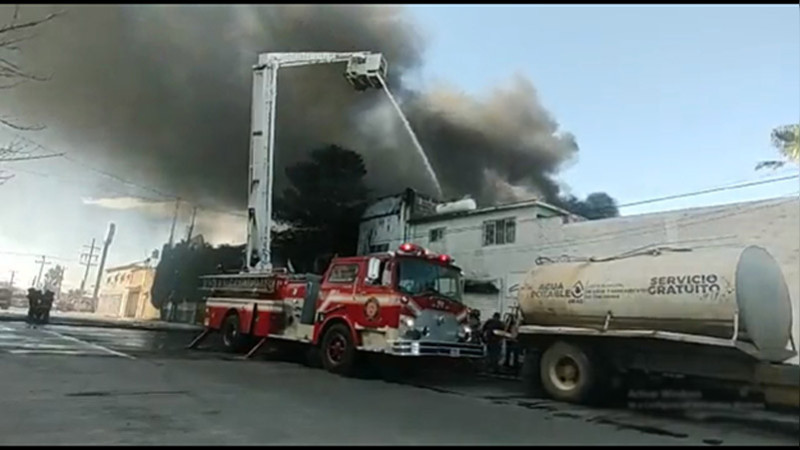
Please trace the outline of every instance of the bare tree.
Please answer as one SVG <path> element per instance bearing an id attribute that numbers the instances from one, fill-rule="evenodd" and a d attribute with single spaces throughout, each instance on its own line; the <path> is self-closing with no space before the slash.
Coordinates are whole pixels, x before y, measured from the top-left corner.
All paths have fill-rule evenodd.
<path id="1" fill-rule="evenodd" d="M 63 14 L 62 12 L 55 12 L 33 19 L 22 19 L 20 13 L 20 5 L 15 5 L 10 19 L 4 23 L 0 23 L 0 96 L 3 90 L 8 90 L 27 82 L 48 80 L 51 76 L 41 76 L 25 68 L 16 60 L 21 50 L 20 44 L 37 37 L 37 30 L 44 24 Z M 32 155 L 32 142 L 19 138 L 0 146 L 0 163 L 37 159 L 56 156 L 57 155 Z M 16 122 L 9 117 L 0 115 L 0 125 L 19 131 L 30 131 L 40 130 L 45 127 L 40 125 L 27 126 Z M 11 179 L 15 175 L 0 170 L 0 186 Z"/>

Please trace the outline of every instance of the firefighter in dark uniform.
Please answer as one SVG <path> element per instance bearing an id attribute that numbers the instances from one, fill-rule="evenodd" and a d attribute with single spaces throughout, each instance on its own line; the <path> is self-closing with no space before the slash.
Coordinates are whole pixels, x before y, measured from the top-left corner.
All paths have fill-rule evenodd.
<path id="1" fill-rule="evenodd" d="M 35 323 L 38 306 L 41 300 L 41 292 L 33 288 L 29 288 L 27 296 L 29 307 L 27 317 L 27 321 L 30 326 Z"/>
<path id="2" fill-rule="evenodd" d="M 40 319 L 40 322 L 45 324 L 49 322 L 50 312 L 52 308 L 54 302 L 54 298 L 55 294 L 47 288 L 44 293 L 42 297 L 42 310 Z"/>
<path id="3" fill-rule="evenodd" d="M 482 333 L 487 349 L 487 370 L 493 373 L 497 373 L 500 356 L 502 343 L 502 337 L 495 334 L 494 330 L 503 330 L 504 326 L 500 318 L 500 314 L 495 312 L 491 318 L 487 320 L 483 327 Z"/>

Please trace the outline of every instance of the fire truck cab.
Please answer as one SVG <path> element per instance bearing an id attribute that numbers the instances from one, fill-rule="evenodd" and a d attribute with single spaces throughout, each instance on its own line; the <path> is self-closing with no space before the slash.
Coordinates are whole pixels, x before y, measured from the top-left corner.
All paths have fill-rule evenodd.
<path id="1" fill-rule="evenodd" d="M 205 325 L 208 329 L 220 332 L 224 346 L 232 351 L 242 351 L 255 338 L 298 342 L 318 348 L 322 365 L 331 372 L 347 374 L 352 371 L 357 352 L 371 352 L 403 357 L 481 358 L 485 354 L 482 345 L 472 343 L 471 330 L 466 324 L 468 309 L 462 302 L 463 283 L 461 270 L 448 255 L 435 254 L 414 244 L 403 244 L 394 252 L 364 256 L 336 258 L 332 261 L 323 276 L 290 274 L 282 270 L 268 273 L 208 276 L 203 278 L 203 287 L 207 294 Z"/>

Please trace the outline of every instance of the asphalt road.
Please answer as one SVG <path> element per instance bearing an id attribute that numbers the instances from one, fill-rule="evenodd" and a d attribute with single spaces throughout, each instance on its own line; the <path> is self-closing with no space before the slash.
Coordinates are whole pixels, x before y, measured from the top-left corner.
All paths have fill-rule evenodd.
<path id="1" fill-rule="evenodd" d="M 396 384 L 377 379 L 348 379 L 297 364 L 256 359 L 247 362 L 213 351 L 187 351 L 182 348 L 194 337 L 188 333 L 82 327 L 48 326 L 33 329 L 20 322 L 0 322 L 0 403 L 4 420 L 0 421 L 0 444 L 378 444 L 724 444 L 798 444 L 798 435 L 727 423 L 710 423 L 655 417 L 633 411 L 597 410 L 526 398 L 519 392 L 519 383 L 428 374 L 410 384 Z"/>

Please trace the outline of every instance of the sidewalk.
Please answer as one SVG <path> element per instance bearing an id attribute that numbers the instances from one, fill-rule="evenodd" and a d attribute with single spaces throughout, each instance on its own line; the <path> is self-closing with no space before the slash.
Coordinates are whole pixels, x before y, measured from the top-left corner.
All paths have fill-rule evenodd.
<path id="1" fill-rule="evenodd" d="M 203 326 L 191 324 L 166 322 L 158 320 L 138 320 L 134 319 L 106 317 L 91 313 L 69 312 L 52 311 L 50 319 L 50 323 L 54 325 L 76 326 L 143 330 L 162 331 L 199 332 L 203 330 Z M 5 321 L 26 321 L 27 310 L 16 308 L 12 308 L 8 310 L 0 310 L 0 322 Z"/>

